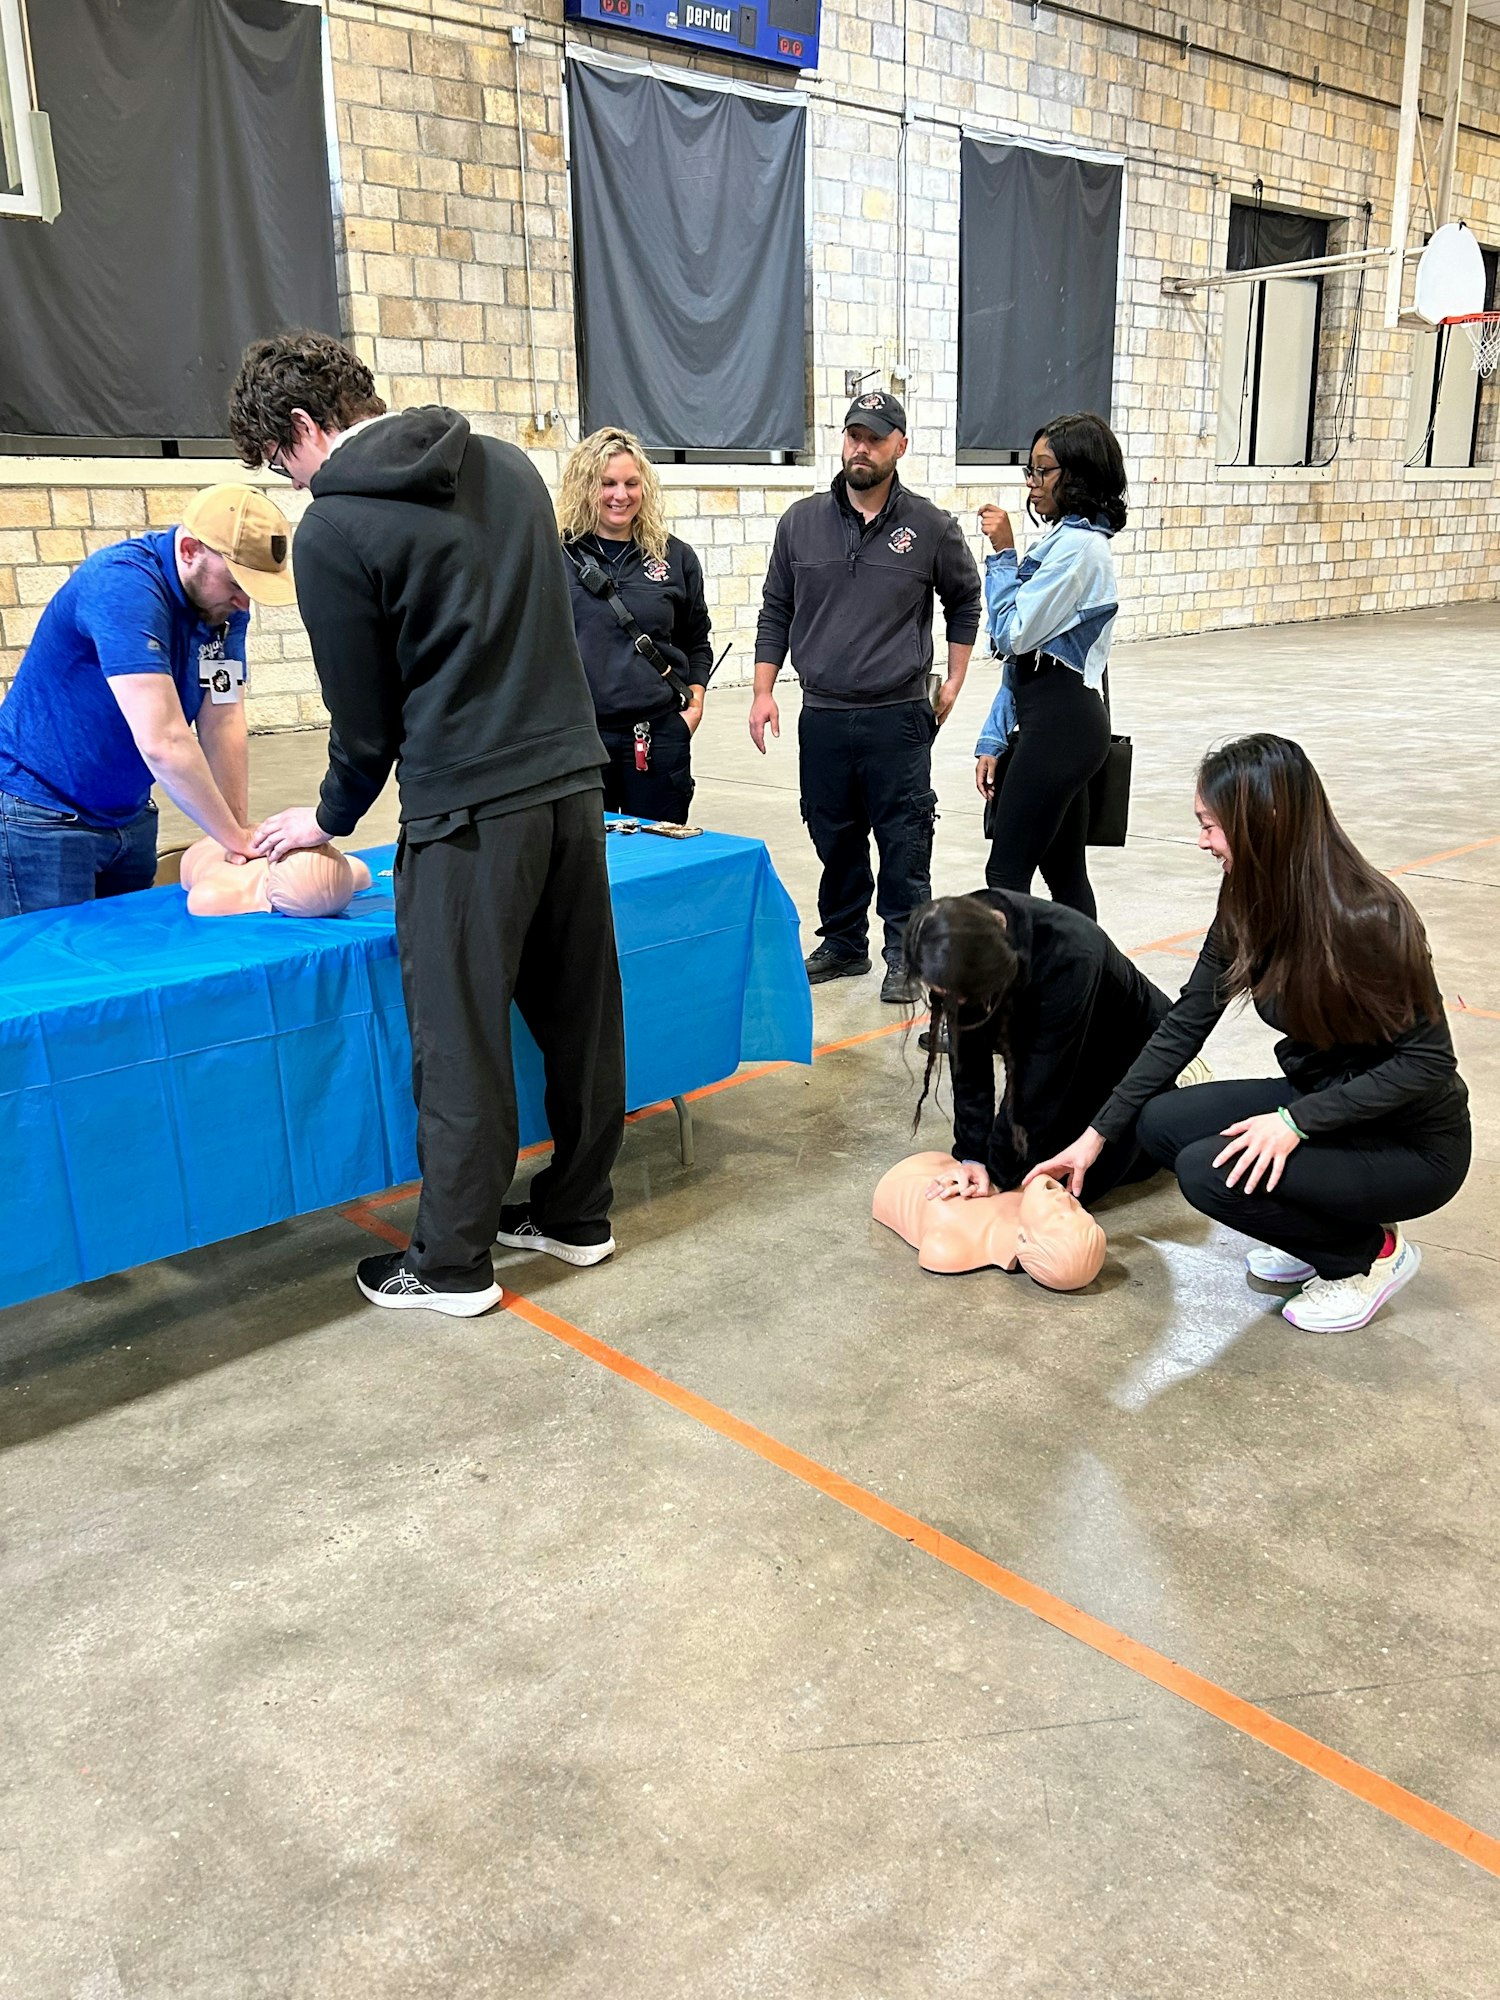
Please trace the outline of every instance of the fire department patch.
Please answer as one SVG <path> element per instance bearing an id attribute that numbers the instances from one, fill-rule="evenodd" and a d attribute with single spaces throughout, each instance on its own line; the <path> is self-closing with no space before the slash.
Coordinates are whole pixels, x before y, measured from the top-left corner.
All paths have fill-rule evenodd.
<path id="1" fill-rule="evenodd" d="M 664 583 L 670 579 L 670 567 L 666 562 L 654 557 L 647 557 L 642 565 L 644 575 L 654 583 Z"/>
<path id="2" fill-rule="evenodd" d="M 891 550 L 900 555 L 908 553 L 914 545 L 917 538 L 914 531 L 908 526 L 900 526 L 891 534 L 888 545 Z"/>

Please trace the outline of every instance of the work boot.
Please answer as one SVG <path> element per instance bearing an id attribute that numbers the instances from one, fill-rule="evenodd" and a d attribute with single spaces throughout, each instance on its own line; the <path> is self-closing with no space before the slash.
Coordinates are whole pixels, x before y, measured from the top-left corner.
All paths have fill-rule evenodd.
<path id="1" fill-rule="evenodd" d="M 868 955 L 851 956 L 826 939 L 805 959 L 805 968 L 810 984 L 819 984 L 833 979 L 868 974 L 871 969 L 871 961 Z"/>

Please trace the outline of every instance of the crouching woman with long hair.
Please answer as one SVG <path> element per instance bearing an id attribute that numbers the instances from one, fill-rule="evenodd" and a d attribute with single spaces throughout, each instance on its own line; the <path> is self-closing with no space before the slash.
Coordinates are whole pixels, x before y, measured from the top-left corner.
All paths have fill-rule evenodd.
<path id="1" fill-rule="evenodd" d="M 1452 1200 L 1467 1175 L 1472 1144 L 1467 1102 L 1421 922 L 1403 892 L 1359 854 L 1334 818 L 1320 778 L 1298 744 L 1277 736 L 1258 733 L 1211 752 L 1200 767 L 1195 803 L 1200 845 L 1224 871 L 1217 916 L 1181 996 L 1117 1089 L 1075 1143 L 1034 1169 L 1062 1178 L 1077 1195 L 1104 1149 L 1132 1131 L 1150 1157 L 1172 1170 L 1193 1207 L 1255 1240 L 1246 1268 L 1261 1280 L 1302 1286 L 1283 1314 L 1305 1331 L 1338 1332 L 1360 1328 L 1417 1273 L 1421 1253 L 1399 1226 Z M 1276 1046 L 1281 1078 L 1168 1088 L 1234 999 L 1244 994 L 1285 1038 Z"/>
<path id="2" fill-rule="evenodd" d="M 931 900 L 912 914 L 905 933 L 906 968 L 930 994 L 931 1028 L 923 1040 L 929 1051 L 914 1131 L 946 1047 L 951 1071 L 958 1178 L 928 1192 L 972 1198 L 1019 1187 L 1030 1166 L 1062 1142 L 1126 1073 L 1170 1008 L 1170 1002 L 1116 947 L 1095 922 L 1060 903 L 1002 889 Z M 1156 1165 L 1128 1133 L 1104 1149 L 1090 1176 L 1091 1195 L 1156 1173 Z M 997 1101 L 996 1060 L 1005 1078 Z"/>

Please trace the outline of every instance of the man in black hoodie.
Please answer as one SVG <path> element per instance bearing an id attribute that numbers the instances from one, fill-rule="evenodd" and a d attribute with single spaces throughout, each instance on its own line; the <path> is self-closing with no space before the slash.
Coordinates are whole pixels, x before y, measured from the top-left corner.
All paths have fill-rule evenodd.
<path id="1" fill-rule="evenodd" d="M 330 719 L 329 764 L 316 808 L 288 808 L 256 829 L 257 850 L 273 859 L 351 832 L 397 766 L 402 822 L 395 871 L 397 935 L 412 1046 L 422 1192 L 410 1248 L 361 1262 L 356 1281 L 372 1303 L 472 1316 L 497 1302 L 491 1242 L 593 1265 L 612 1253 L 610 1172 L 624 1132 L 623 1023 L 602 821 L 602 748 L 575 639 L 554 513 L 542 479 L 517 447 L 472 433 L 464 416 L 437 406 L 388 415 L 363 362 L 325 335 L 293 333 L 248 348 L 231 397 L 230 430 L 246 466 L 267 465 L 313 493 L 292 549 L 298 600 Z M 501 1208 L 516 1165 L 518 1130 L 510 1031 L 513 998 L 542 1051 L 553 1156 L 524 1203 Z"/>

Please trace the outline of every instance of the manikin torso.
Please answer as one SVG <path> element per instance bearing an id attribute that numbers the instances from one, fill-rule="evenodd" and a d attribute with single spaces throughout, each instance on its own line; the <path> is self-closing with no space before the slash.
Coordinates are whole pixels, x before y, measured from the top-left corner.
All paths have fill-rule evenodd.
<path id="1" fill-rule="evenodd" d="M 977 1198 L 928 1198 L 926 1191 L 933 1181 L 954 1173 L 958 1163 L 949 1155 L 932 1152 L 915 1155 L 895 1165 L 878 1184 L 873 1201 L 873 1217 L 918 1249 L 922 1269 L 947 1275 L 993 1266 L 1012 1271 L 1019 1265 L 1039 1283 L 1057 1290 L 1079 1289 L 1093 1281 L 1102 1266 L 1108 1245 L 1102 1228 L 1059 1183 L 1044 1176 L 1022 1190 Z"/>
<path id="2" fill-rule="evenodd" d="M 182 857 L 179 880 L 188 893 L 188 910 L 193 916 L 215 916 L 273 912 L 303 916 L 336 915 L 347 907 L 355 893 L 371 885 L 369 870 L 358 858 L 344 856 L 331 846 L 299 851 L 274 864 L 262 859 L 239 864 L 226 861 L 221 843 L 208 836 L 191 846 Z"/>

